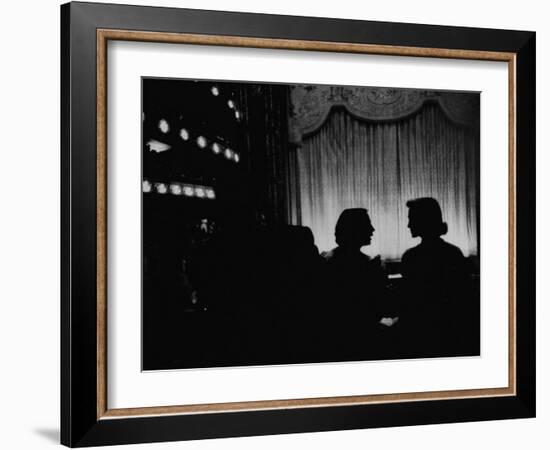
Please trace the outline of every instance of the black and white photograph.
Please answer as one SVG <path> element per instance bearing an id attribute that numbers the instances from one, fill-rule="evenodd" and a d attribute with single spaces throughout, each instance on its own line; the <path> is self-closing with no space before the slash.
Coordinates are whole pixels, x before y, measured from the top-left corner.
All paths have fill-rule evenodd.
<path id="1" fill-rule="evenodd" d="M 480 356 L 480 93 L 387 87 L 289 84 L 143 77 L 142 86 L 142 370 L 156 370 L 475 356 Z"/>

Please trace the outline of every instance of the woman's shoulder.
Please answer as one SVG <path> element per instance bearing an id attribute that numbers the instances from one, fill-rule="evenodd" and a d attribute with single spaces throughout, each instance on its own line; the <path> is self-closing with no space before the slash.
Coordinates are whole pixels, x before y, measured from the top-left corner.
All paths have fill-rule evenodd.
<path id="1" fill-rule="evenodd" d="M 424 257 L 426 254 L 434 257 L 440 256 L 450 258 L 464 258 L 462 250 L 458 247 L 442 239 L 441 239 L 436 243 L 425 244 L 421 243 L 408 249 L 403 253 L 402 260 L 408 261 Z"/>
<path id="2" fill-rule="evenodd" d="M 402 256 L 402 260 L 407 260 L 412 259 L 421 254 L 422 252 L 421 244 L 419 244 L 406 250 L 405 251 Z"/>
<path id="3" fill-rule="evenodd" d="M 442 243 L 441 245 L 442 251 L 444 251 L 446 255 L 459 258 L 464 258 L 464 255 L 462 251 L 459 247 L 448 242 L 442 239 Z"/>
<path id="4" fill-rule="evenodd" d="M 327 262 L 344 260 L 347 261 L 357 261 L 367 263 L 373 262 L 373 258 L 366 254 L 361 251 L 350 255 L 343 252 L 338 246 L 333 249 L 328 251 L 321 252 L 320 256 Z"/>

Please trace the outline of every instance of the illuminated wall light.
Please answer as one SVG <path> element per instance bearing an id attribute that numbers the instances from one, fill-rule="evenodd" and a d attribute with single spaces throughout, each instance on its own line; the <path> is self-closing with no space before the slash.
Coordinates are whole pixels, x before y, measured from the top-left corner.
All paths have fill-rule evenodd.
<path id="1" fill-rule="evenodd" d="M 239 111 L 235 111 L 235 116 L 237 120 L 239 120 L 241 116 L 241 115 Z"/>
<path id="2" fill-rule="evenodd" d="M 158 126 L 161 132 L 164 133 L 168 133 L 170 129 L 168 122 L 164 119 L 161 119 L 159 122 Z"/>
<path id="3" fill-rule="evenodd" d="M 197 145 L 201 148 L 205 148 L 207 144 L 207 141 L 205 137 L 201 136 L 200 135 L 197 139 Z"/>
<path id="4" fill-rule="evenodd" d="M 219 95 L 219 90 L 217 86 L 212 86 L 211 91 L 212 95 L 217 96 Z"/>
<path id="5" fill-rule="evenodd" d="M 215 154 L 219 154 L 221 152 L 221 148 L 219 144 L 217 143 L 213 143 L 212 148 L 212 149 Z"/>
<path id="6" fill-rule="evenodd" d="M 224 156 L 228 159 L 233 159 L 233 155 L 234 153 L 231 149 L 227 148 L 224 153 Z"/>
<path id="7" fill-rule="evenodd" d="M 189 138 L 189 133 L 187 129 L 183 128 L 180 131 L 180 137 L 185 141 L 187 141 Z"/>
<path id="8" fill-rule="evenodd" d="M 155 140 L 151 139 L 153 140 L 149 140 L 146 144 L 148 146 L 149 150 L 149 151 L 158 153 L 163 152 L 168 150 L 172 147 L 171 146 L 162 142 Z"/>
<path id="9" fill-rule="evenodd" d="M 186 196 L 190 197 L 194 196 L 195 192 L 193 186 L 188 185 L 184 185 L 183 188 L 183 194 Z"/>
<path id="10" fill-rule="evenodd" d="M 240 157 L 239 154 L 235 153 L 234 154 L 233 158 L 236 163 L 238 163 L 240 161 Z"/>
<path id="11" fill-rule="evenodd" d="M 234 104 L 233 100 L 228 100 L 227 104 L 230 109 L 233 109 L 235 106 L 235 102 Z"/>
<path id="12" fill-rule="evenodd" d="M 174 195 L 181 195 L 182 193 L 182 186 L 178 184 L 172 183 L 170 186 L 170 192 Z"/>
<path id="13" fill-rule="evenodd" d="M 160 183 L 162 182 L 152 183 L 146 179 L 142 183 L 143 192 L 147 193 L 155 191 L 159 194 L 165 194 L 170 193 L 174 195 L 183 195 L 187 197 L 196 197 L 202 199 L 216 199 L 216 195 L 214 187 L 197 185 L 176 183 Z"/>
<path id="14" fill-rule="evenodd" d="M 155 183 L 155 186 L 157 193 L 162 194 L 166 194 L 167 192 L 167 188 L 166 184 L 162 183 Z"/>

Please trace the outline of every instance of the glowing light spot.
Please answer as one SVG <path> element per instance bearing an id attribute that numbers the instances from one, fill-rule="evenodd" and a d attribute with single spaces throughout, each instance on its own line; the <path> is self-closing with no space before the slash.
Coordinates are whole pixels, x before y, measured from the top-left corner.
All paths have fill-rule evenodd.
<path id="1" fill-rule="evenodd" d="M 211 91 L 212 95 L 217 96 L 219 95 L 219 90 L 217 86 L 212 86 Z"/>
<path id="2" fill-rule="evenodd" d="M 189 185 L 185 185 L 183 188 L 183 194 L 186 196 L 190 197 L 194 196 L 194 192 L 195 192 L 193 187 Z"/>
<path id="3" fill-rule="evenodd" d="M 219 154 L 221 152 L 221 148 L 219 144 L 217 143 L 213 143 L 212 148 L 212 149 L 215 154 Z"/>
<path id="4" fill-rule="evenodd" d="M 168 133 L 170 129 L 170 127 L 168 123 L 165 119 L 161 119 L 159 122 L 158 126 L 161 132 L 164 133 Z"/>
<path id="5" fill-rule="evenodd" d="M 239 120 L 241 116 L 239 111 L 235 111 L 235 116 L 237 120 Z"/>
<path id="6" fill-rule="evenodd" d="M 173 183 L 173 184 L 170 185 L 170 192 L 174 195 L 181 195 L 182 193 L 182 189 L 181 185 Z"/>
<path id="7" fill-rule="evenodd" d="M 142 189 L 144 193 L 150 193 L 152 189 L 152 186 L 150 182 L 146 180 L 145 179 L 142 183 Z"/>
<path id="8" fill-rule="evenodd" d="M 149 140 L 146 144 L 148 146 L 149 150 L 149 151 L 158 153 L 169 150 L 171 146 L 165 143 L 155 140 L 151 139 L 153 140 Z"/>
<path id="9" fill-rule="evenodd" d="M 155 186 L 157 193 L 162 194 L 166 194 L 167 192 L 167 188 L 166 184 L 162 183 L 156 183 Z"/>
<path id="10" fill-rule="evenodd" d="M 234 160 L 237 164 L 240 160 L 240 158 L 239 154 L 235 153 L 233 159 L 234 157 Z"/>
<path id="11" fill-rule="evenodd" d="M 224 153 L 224 156 L 228 159 L 233 159 L 233 155 L 234 153 L 231 149 L 227 148 Z"/>
<path id="12" fill-rule="evenodd" d="M 207 141 L 205 137 L 201 136 L 199 136 L 196 141 L 198 146 L 202 148 L 205 148 L 207 144 Z"/>
<path id="13" fill-rule="evenodd" d="M 227 104 L 230 109 L 233 109 L 235 106 L 235 102 L 234 104 L 233 100 L 228 100 Z"/>
<path id="14" fill-rule="evenodd" d="M 195 188 L 195 195 L 199 198 L 204 198 L 206 195 L 205 189 L 203 187 L 197 186 Z"/>
<path id="15" fill-rule="evenodd" d="M 206 197 L 209 199 L 216 199 L 215 192 L 213 189 L 209 188 L 210 189 L 206 189 Z"/>
<path id="16" fill-rule="evenodd" d="M 180 137 L 185 141 L 187 141 L 189 138 L 189 132 L 184 128 L 183 127 L 180 131 Z"/>

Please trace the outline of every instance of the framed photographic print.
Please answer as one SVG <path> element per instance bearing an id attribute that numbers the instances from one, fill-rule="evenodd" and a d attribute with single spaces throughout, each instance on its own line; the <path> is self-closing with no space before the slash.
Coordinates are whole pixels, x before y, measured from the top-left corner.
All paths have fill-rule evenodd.
<path id="1" fill-rule="evenodd" d="M 84 3 L 62 5 L 62 408 L 61 441 L 69 447 L 530 417 L 535 416 L 535 170 L 535 33 L 528 32 Z"/>

